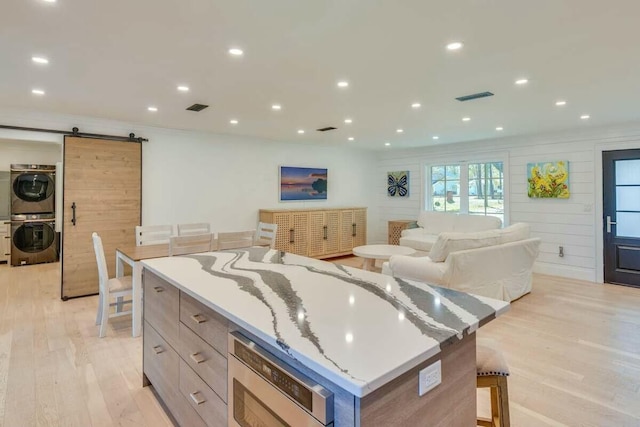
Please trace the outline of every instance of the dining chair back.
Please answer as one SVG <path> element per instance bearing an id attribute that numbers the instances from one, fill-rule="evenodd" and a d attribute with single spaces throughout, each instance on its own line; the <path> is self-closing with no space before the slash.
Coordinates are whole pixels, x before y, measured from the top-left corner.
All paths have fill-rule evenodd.
<path id="1" fill-rule="evenodd" d="M 212 250 L 213 233 L 204 233 L 204 234 L 177 236 L 171 236 L 169 244 L 169 256 L 183 255 L 197 253 L 208 252 Z"/>
<path id="2" fill-rule="evenodd" d="M 218 245 L 218 250 L 233 249 L 237 249 L 250 247 L 254 245 L 254 238 L 256 231 L 254 230 L 247 230 L 249 231 L 229 232 L 220 232 L 217 239 Z"/>
<path id="3" fill-rule="evenodd" d="M 167 244 L 169 243 L 169 239 L 173 234 L 173 225 L 153 225 L 149 226 L 135 226 L 136 246 Z"/>
<path id="4" fill-rule="evenodd" d="M 104 337 L 106 333 L 108 318 L 131 314 L 132 310 L 123 310 L 124 304 L 131 304 L 133 299 L 123 300 L 127 296 L 132 297 L 132 276 L 127 276 L 109 279 L 107 265 L 102 240 L 98 234 L 94 232 L 92 236 L 98 271 L 99 285 L 99 294 L 98 309 L 96 317 L 96 325 L 100 325 L 99 332 L 99 337 Z M 110 308 L 116 306 L 115 313 L 110 313 Z M 111 297 L 117 298 L 117 302 L 111 303 Z"/>
<path id="5" fill-rule="evenodd" d="M 276 236 L 278 225 L 276 224 L 259 222 L 256 232 L 255 240 L 254 244 L 258 246 L 267 246 L 271 248 L 275 248 Z"/>
<path id="6" fill-rule="evenodd" d="M 178 230 L 178 236 L 182 236 L 204 234 L 211 233 L 210 227 L 210 223 L 191 223 L 187 224 L 178 224 L 177 228 Z"/>

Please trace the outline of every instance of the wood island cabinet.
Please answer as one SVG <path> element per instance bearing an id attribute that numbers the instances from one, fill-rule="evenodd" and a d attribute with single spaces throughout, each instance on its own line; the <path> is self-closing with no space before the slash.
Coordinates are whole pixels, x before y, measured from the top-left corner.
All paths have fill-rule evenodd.
<path id="1" fill-rule="evenodd" d="M 261 222 L 278 224 L 275 248 L 282 251 L 317 258 L 327 258 L 351 254 L 354 247 L 366 244 L 367 213 L 366 208 L 335 208 L 329 209 L 273 210 L 260 210 L 259 217 Z"/>
<path id="2" fill-rule="evenodd" d="M 180 426 L 199 427 L 227 426 L 227 342 L 228 324 L 227 320 L 149 271 L 144 269 L 144 311 L 143 356 L 144 385 L 152 385 L 155 391 Z"/>

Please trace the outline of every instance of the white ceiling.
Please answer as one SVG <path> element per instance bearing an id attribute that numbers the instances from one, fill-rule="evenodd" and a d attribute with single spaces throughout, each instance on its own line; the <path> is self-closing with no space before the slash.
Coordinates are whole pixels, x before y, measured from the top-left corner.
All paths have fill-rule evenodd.
<path id="1" fill-rule="evenodd" d="M 195 129 L 285 141 L 314 142 L 381 149 L 388 140 L 392 149 L 541 132 L 630 121 L 640 119 L 639 94 L 640 48 L 637 19 L 640 14 L 639 0 L 323 0 L 319 1 L 299 0 L 57 0 L 56 4 L 38 0 L 2 0 L 0 11 L 0 106 L 99 117 L 172 128 Z M 495 97 L 462 103 L 454 97 L 484 91 L 494 92 Z M 456 40 L 465 42 L 462 51 L 446 51 L 446 43 Z M 199 114 L 184 109 L 195 102 L 211 105 Z M 243 48 L 245 55 L 238 59 L 226 53 L 231 46 Z M 51 62 L 43 66 L 31 62 L 32 55 L 46 56 Z M 523 76 L 530 79 L 528 86 L 516 86 L 513 81 Z M 340 129 L 322 134 L 315 128 L 334 125 Z M 192 89 L 187 94 L 176 91 L 177 84 L 186 84 Z M 351 87 L 339 90 L 335 83 L 345 78 Z M 32 88 L 44 88 L 46 96 L 33 96 Z M 269 106 L 280 102 L 283 111 L 273 112 Z M 553 105 L 560 98 L 569 102 L 564 108 Z M 158 113 L 147 112 L 149 105 L 158 106 Z M 418 111 L 410 107 L 416 101 L 423 105 Z M 240 120 L 236 127 L 229 124 L 231 117 Z M 342 122 L 347 116 L 354 120 L 350 126 Z M 583 113 L 592 116 L 587 122 L 579 118 Z M 504 126 L 504 132 L 495 132 L 495 126 Z M 306 129 L 305 135 L 297 135 L 297 129 Z M 473 119 L 463 124 L 464 115 Z"/>

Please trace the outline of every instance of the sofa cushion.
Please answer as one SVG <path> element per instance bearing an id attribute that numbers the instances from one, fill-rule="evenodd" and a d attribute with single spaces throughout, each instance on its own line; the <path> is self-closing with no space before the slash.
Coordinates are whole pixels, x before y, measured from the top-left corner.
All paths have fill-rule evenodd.
<path id="1" fill-rule="evenodd" d="M 444 262 L 450 253 L 470 249 L 475 249 L 500 244 L 500 234 L 499 230 L 488 230 L 472 233 L 448 232 L 440 234 L 433 245 L 429 254 L 429 258 L 435 262 Z"/>
<path id="2" fill-rule="evenodd" d="M 399 243 L 401 246 L 405 246 L 410 247 L 419 251 L 429 252 L 437 239 L 438 235 L 433 235 L 421 233 L 419 234 L 408 234 L 400 238 Z"/>
<path id="3" fill-rule="evenodd" d="M 530 238 L 530 226 L 525 223 L 517 223 L 510 226 L 500 230 L 500 242 L 501 244 L 513 242 Z"/>
<path id="4" fill-rule="evenodd" d="M 491 216 L 475 215 L 456 215 L 455 222 L 452 229 L 442 231 L 469 232 L 473 232 L 485 230 L 498 229 L 502 226 L 502 222 L 499 218 Z"/>
<path id="5" fill-rule="evenodd" d="M 436 235 L 444 231 L 453 231 L 455 221 L 457 215 L 444 212 L 422 211 L 420 214 L 417 222 L 419 226 L 424 228 L 426 234 L 434 234 Z"/>

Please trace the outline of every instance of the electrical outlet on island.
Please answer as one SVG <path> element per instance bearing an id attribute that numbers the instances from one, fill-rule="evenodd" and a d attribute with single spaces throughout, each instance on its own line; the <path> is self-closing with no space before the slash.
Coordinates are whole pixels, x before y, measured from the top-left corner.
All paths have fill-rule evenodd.
<path id="1" fill-rule="evenodd" d="M 419 373 L 419 396 L 423 395 L 431 390 L 441 383 L 442 379 L 441 363 L 440 359 L 434 363 L 423 369 Z"/>

